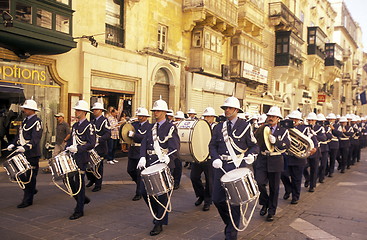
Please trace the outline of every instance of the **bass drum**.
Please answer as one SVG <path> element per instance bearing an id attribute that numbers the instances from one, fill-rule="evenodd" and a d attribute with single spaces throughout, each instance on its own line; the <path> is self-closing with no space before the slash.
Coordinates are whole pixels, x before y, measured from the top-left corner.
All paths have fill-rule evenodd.
<path id="1" fill-rule="evenodd" d="M 188 162 L 202 162 L 209 158 L 209 143 L 211 139 L 212 135 L 212 131 L 210 125 L 204 120 L 182 120 L 176 125 L 178 130 L 178 134 L 180 138 L 180 147 L 179 156 L 180 160 Z"/>

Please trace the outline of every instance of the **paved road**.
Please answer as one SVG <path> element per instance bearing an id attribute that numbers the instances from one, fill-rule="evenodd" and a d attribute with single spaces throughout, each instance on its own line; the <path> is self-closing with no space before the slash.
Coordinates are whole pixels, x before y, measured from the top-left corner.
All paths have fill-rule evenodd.
<path id="1" fill-rule="evenodd" d="M 75 221 L 68 220 L 75 206 L 75 201 L 53 185 L 49 174 L 40 173 L 38 177 L 38 193 L 35 197 L 34 204 L 26 209 L 17 209 L 16 205 L 20 203 L 22 192 L 15 183 L 10 183 L 4 171 L 0 171 L 0 236 L 1 240 L 16 239 L 53 239 L 125 239 L 129 240 L 140 239 L 211 239 L 215 240 L 224 239 L 223 230 L 224 226 L 214 205 L 209 212 L 202 212 L 200 207 L 194 207 L 195 197 L 189 178 L 189 170 L 184 169 L 181 187 L 173 193 L 173 210 L 169 217 L 169 224 L 160 235 L 153 237 L 149 236 L 149 232 L 153 226 L 151 215 L 143 200 L 136 202 L 130 201 L 134 194 L 134 184 L 130 180 L 126 172 L 127 158 L 120 158 L 120 163 L 113 165 L 105 165 L 105 183 L 101 192 L 93 193 L 88 188 L 86 192 L 92 201 L 85 208 L 85 216 Z M 367 150 L 363 150 L 361 162 L 354 166 L 344 174 L 336 173 L 333 178 L 327 178 L 325 183 L 318 185 L 314 194 L 302 189 L 301 200 L 298 205 L 291 205 L 289 200 L 279 199 L 279 206 L 275 221 L 270 223 L 265 221 L 264 217 L 259 216 L 259 206 L 256 210 L 249 227 L 243 232 L 239 233 L 239 239 L 363 239 L 367 239 L 367 208 L 365 204 L 367 197 Z M 285 193 L 282 187 L 280 197 Z"/>

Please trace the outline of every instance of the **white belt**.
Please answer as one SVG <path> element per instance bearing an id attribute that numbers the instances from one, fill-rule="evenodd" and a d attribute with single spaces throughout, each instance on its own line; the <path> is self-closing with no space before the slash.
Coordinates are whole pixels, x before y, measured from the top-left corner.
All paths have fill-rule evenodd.
<path id="1" fill-rule="evenodd" d="M 355 140 L 358 140 L 360 138 L 358 137 L 354 137 Z"/>
<path id="2" fill-rule="evenodd" d="M 351 140 L 348 138 L 340 138 L 340 140 Z"/>
<path id="3" fill-rule="evenodd" d="M 261 154 L 263 155 L 270 156 L 277 156 L 282 155 L 282 153 L 276 152 L 270 152 L 266 150 L 264 153 L 262 150 Z"/>
<path id="4" fill-rule="evenodd" d="M 334 140 L 334 138 L 330 140 L 335 141 L 339 141 L 339 139 L 335 138 Z"/>
<path id="5" fill-rule="evenodd" d="M 220 155 L 221 159 L 224 161 L 229 161 L 233 160 L 231 156 L 229 155 Z M 241 155 L 236 155 L 238 159 L 239 158 L 240 158 Z"/>
<path id="6" fill-rule="evenodd" d="M 132 143 L 131 146 L 136 147 L 140 147 L 141 145 L 141 143 Z"/>
<path id="7" fill-rule="evenodd" d="M 156 154 L 155 150 L 147 150 L 147 154 L 150 155 L 156 155 Z M 162 149 L 162 153 L 165 154 L 169 153 L 168 152 L 168 149 Z"/>

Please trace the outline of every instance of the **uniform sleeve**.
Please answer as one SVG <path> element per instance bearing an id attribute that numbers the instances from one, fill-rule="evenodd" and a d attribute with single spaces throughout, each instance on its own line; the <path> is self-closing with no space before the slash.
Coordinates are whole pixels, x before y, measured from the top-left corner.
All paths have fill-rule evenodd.
<path id="1" fill-rule="evenodd" d="M 174 159 L 178 158 L 179 154 L 180 146 L 180 140 L 178 135 L 178 131 L 176 127 L 177 126 L 172 126 L 174 129 L 172 133 L 172 137 L 168 140 L 168 149 L 169 153 L 175 150 L 177 150 L 177 151 L 169 156 L 171 161 L 174 161 Z"/>
<path id="2" fill-rule="evenodd" d="M 317 135 L 317 139 L 320 143 L 321 142 L 327 141 L 327 137 L 325 133 L 325 129 L 323 127 L 319 127 L 322 129 L 320 130 L 319 131 Z"/>
<path id="3" fill-rule="evenodd" d="M 87 128 L 85 132 L 86 136 L 86 144 L 84 145 L 77 145 L 78 151 L 79 152 L 84 152 L 92 150 L 95 146 L 96 142 L 96 138 L 95 129 L 93 125 L 94 124 L 89 124 L 88 129 Z"/>
<path id="4" fill-rule="evenodd" d="M 218 148 L 218 144 L 217 140 L 220 136 L 218 135 L 221 134 L 219 124 L 218 124 L 214 127 L 213 131 L 213 135 L 210 141 L 209 146 L 209 150 L 211 158 L 211 159 L 215 160 L 216 159 L 220 159 L 220 157 L 217 150 Z"/>
<path id="5" fill-rule="evenodd" d="M 139 130 L 138 132 L 139 126 L 138 124 L 134 124 L 135 133 L 133 137 L 134 142 L 137 143 L 141 143 L 143 139 L 146 134 L 140 134 Z M 149 127 L 148 128 L 144 128 L 145 125 L 150 123 L 147 123 L 143 124 L 141 131 L 143 132 L 148 131 Z"/>
<path id="6" fill-rule="evenodd" d="M 249 128 L 248 133 L 246 135 L 246 144 L 248 147 L 247 154 L 258 154 L 259 152 L 259 147 L 257 143 L 257 141 L 253 133 L 252 128 Z"/>
<path id="7" fill-rule="evenodd" d="M 103 127 L 104 129 L 103 134 L 100 138 L 100 142 L 104 142 L 109 140 L 111 137 L 111 128 L 108 120 L 106 119 L 103 124 L 104 125 Z"/>
<path id="8" fill-rule="evenodd" d="M 277 139 L 275 143 L 275 146 L 280 150 L 288 149 L 290 146 L 290 141 L 289 132 L 286 128 L 285 130 L 281 136 L 280 140 L 277 136 Z"/>
<path id="9" fill-rule="evenodd" d="M 354 133 L 354 131 L 352 127 L 347 128 L 349 129 L 344 133 L 346 136 L 352 136 Z"/>
<path id="10" fill-rule="evenodd" d="M 151 131 L 149 132 L 147 132 L 141 142 L 140 151 L 140 157 L 146 157 L 147 153 L 147 141 L 148 137 L 151 133 Z"/>

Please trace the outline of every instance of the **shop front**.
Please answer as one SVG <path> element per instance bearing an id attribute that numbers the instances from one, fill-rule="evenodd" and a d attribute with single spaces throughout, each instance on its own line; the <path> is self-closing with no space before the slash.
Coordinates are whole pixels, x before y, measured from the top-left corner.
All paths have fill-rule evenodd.
<path id="1" fill-rule="evenodd" d="M 43 133 L 41 141 L 41 146 L 48 145 L 45 143 L 51 143 L 55 140 L 56 121 L 53 115 L 64 110 L 66 100 L 62 96 L 65 89 L 65 82 L 61 80 L 55 72 L 55 63 L 51 60 L 40 59 L 34 58 L 33 61 L 25 62 L 14 61 L 10 59 L 0 61 L 0 122 L 2 131 L 0 136 L 1 140 L 1 150 L 9 143 L 13 141 L 18 132 L 18 129 L 24 117 L 20 107 L 26 99 L 34 99 L 37 103 L 40 110 L 37 114 L 41 119 L 43 123 Z M 46 156 L 47 149 L 42 147 L 43 156 Z"/>

